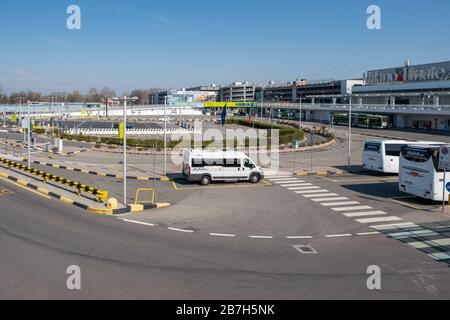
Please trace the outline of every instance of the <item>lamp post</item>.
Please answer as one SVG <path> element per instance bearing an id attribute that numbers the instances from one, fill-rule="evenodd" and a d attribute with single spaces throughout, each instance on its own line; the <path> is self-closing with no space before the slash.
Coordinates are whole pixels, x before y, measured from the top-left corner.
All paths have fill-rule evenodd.
<path id="1" fill-rule="evenodd" d="M 300 98 L 299 113 L 299 128 L 301 131 L 302 127 L 302 100 L 301 95 L 300 93 Z"/>
<path id="2" fill-rule="evenodd" d="M 167 96 L 165 96 L 164 101 L 164 176 L 168 175 L 167 174 Z"/>
<path id="3" fill-rule="evenodd" d="M 123 101 L 123 182 L 123 189 L 124 205 L 127 205 L 127 140 L 126 136 L 127 128 L 127 101 L 137 101 L 139 97 L 129 97 L 125 96 L 123 97 L 117 98 L 113 98 L 113 100 L 118 101 Z M 120 128 L 119 126 L 119 130 L 120 132 Z"/>
<path id="4" fill-rule="evenodd" d="M 350 93 L 349 98 L 349 118 L 348 137 L 348 170 L 350 170 L 351 162 L 351 142 L 352 124 L 352 96 Z"/>
<path id="5" fill-rule="evenodd" d="M 30 106 L 30 101 L 28 101 L 27 106 L 28 119 L 27 120 L 27 138 L 28 142 L 27 157 L 27 162 L 28 168 L 31 168 L 31 125 Z"/>

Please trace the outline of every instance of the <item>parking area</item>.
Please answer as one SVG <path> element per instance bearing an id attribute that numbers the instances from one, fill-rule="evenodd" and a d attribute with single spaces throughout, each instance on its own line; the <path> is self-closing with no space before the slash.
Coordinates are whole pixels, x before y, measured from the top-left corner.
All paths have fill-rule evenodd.
<path id="1" fill-rule="evenodd" d="M 427 212 L 435 212 L 437 213 L 442 210 L 442 204 L 437 202 L 425 199 L 404 193 L 399 190 L 398 179 L 397 175 L 368 172 L 363 172 L 356 174 L 352 174 L 348 173 L 337 176 L 317 176 L 317 179 L 327 181 L 347 190 L 352 191 L 368 198 L 369 199 L 383 199 L 402 207 L 395 210 L 402 210 L 402 211 L 406 209 L 411 210 Z"/>

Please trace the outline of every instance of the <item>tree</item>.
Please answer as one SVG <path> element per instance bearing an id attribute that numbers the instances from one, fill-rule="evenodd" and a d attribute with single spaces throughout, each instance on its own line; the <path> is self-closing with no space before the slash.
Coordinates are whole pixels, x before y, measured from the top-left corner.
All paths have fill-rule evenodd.
<path id="1" fill-rule="evenodd" d="M 136 104 L 142 104 L 140 105 L 147 104 L 148 104 L 149 95 L 149 91 L 148 90 L 140 89 L 136 89 L 138 90 L 133 90 L 130 95 L 134 97 L 138 97 L 138 101 L 136 101 Z"/>
<path id="2" fill-rule="evenodd" d="M 112 89 L 107 86 L 101 90 L 100 95 L 106 102 L 107 98 L 111 98 L 116 96 L 116 92 Z"/>

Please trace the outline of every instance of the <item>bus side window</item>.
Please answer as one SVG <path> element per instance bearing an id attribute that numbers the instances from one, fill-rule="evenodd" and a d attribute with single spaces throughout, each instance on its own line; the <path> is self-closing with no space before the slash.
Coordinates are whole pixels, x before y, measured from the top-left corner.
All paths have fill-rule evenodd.
<path id="1" fill-rule="evenodd" d="M 403 145 L 393 144 L 386 144 L 385 147 L 385 151 L 387 156 L 392 156 L 399 157 L 400 155 L 401 147 L 402 149 Z"/>

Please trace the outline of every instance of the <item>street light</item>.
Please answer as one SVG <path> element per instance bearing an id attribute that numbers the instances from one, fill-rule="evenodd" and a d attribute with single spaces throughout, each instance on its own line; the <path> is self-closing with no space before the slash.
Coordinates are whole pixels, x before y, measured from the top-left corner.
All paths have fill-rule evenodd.
<path id="1" fill-rule="evenodd" d="M 299 113 L 300 111 L 299 116 L 299 128 L 301 131 L 302 127 L 302 100 L 301 95 L 300 93 L 300 98 Z"/>
<path id="2" fill-rule="evenodd" d="M 350 93 L 349 98 L 349 118 L 348 137 L 348 169 L 350 172 L 351 160 L 351 136 L 352 130 L 351 132 L 352 122 L 352 96 Z"/>
<path id="3" fill-rule="evenodd" d="M 123 101 L 123 131 L 124 129 L 123 136 L 123 182 L 124 180 L 123 187 L 124 205 L 127 205 L 127 141 L 126 137 L 127 125 L 127 101 L 137 101 L 139 97 L 129 97 L 125 96 L 123 97 L 118 97 L 112 98 L 112 100 L 117 101 Z M 120 132 L 120 128 L 119 126 L 119 130 Z"/>
<path id="4" fill-rule="evenodd" d="M 28 119 L 27 120 L 27 135 L 28 145 L 27 156 L 27 160 L 28 168 L 31 168 L 31 125 L 30 106 L 30 101 L 28 101 L 27 106 Z"/>
<path id="5" fill-rule="evenodd" d="M 168 175 L 167 174 L 167 96 L 165 96 L 164 99 L 164 176 Z"/>

